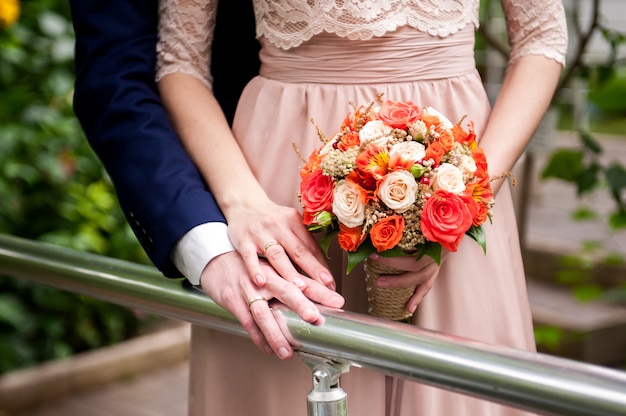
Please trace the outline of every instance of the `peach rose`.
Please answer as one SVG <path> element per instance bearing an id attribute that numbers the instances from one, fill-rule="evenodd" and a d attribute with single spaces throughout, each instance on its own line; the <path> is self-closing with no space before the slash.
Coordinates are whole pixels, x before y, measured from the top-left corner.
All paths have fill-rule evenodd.
<path id="1" fill-rule="evenodd" d="M 457 250 L 462 238 L 467 230 L 471 227 L 473 219 L 470 211 L 461 197 L 446 191 L 438 190 L 427 200 L 422 211 L 421 224 L 421 229 L 424 236 L 430 241 L 439 243 L 446 249 L 452 252 L 458 251 Z"/>
<path id="2" fill-rule="evenodd" d="M 398 213 L 402 213 L 406 211 L 415 203 L 418 186 L 414 177 L 409 171 L 403 170 L 396 170 L 386 175 L 379 185 L 376 193 L 379 199 L 388 207 Z"/>
<path id="3" fill-rule="evenodd" d="M 333 195 L 333 180 L 328 176 L 324 175 L 321 168 L 310 173 L 303 178 L 300 184 L 300 198 L 304 209 L 311 213 L 316 213 L 322 211 L 330 211 L 332 205 Z"/>
<path id="4" fill-rule="evenodd" d="M 393 248 L 400 242 L 404 228 L 404 217 L 397 215 L 392 215 L 382 219 L 372 226 L 370 233 L 370 238 L 374 247 L 375 247 L 378 252 L 382 252 Z"/>
<path id="5" fill-rule="evenodd" d="M 394 128 L 406 129 L 408 125 L 420 119 L 421 115 L 421 109 L 411 101 L 403 102 L 399 102 L 390 100 L 386 100 L 382 105 L 378 112 L 378 118 L 388 125 Z"/>
<path id="6" fill-rule="evenodd" d="M 359 226 L 363 224 L 365 217 L 365 199 L 366 201 L 365 191 L 358 185 L 350 181 L 344 180 L 337 181 L 334 191 L 334 195 L 332 205 L 332 209 L 338 220 L 346 226 L 351 228 Z"/>

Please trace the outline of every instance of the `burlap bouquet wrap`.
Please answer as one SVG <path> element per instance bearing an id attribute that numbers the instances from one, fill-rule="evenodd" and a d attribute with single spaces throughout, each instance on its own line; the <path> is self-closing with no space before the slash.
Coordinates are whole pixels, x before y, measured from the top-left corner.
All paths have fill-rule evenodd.
<path id="1" fill-rule="evenodd" d="M 405 271 L 384 265 L 379 262 L 370 258 L 366 258 L 365 263 L 366 283 L 367 297 L 368 295 L 369 314 L 377 317 L 384 318 L 396 321 L 407 321 L 411 316 L 406 307 L 408 301 L 415 292 L 416 286 L 407 288 L 385 287 L 376 286 L 376 282 L 381 275 L 391 275 L 404 273 Z"/>

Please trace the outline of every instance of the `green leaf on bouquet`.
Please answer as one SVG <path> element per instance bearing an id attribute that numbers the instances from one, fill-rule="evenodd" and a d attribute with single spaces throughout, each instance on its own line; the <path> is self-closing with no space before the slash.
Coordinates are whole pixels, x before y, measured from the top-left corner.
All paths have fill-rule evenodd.
<path id="1" fill-rule="evenodd" d="M 363 242 L 356 252 L 348 252 L 347 255 L 348 263 L 346 271 L 346 274 L 350 274 L 353 268 L 357 265 L 363 261 L 369 256 L 375 252 L 376 250 L 368 239 Z"/>
<path id="2" fill-rule="evenodd" d="M 468 231 L 465 234 L 469 236 L 474 240 L 482 247 L 485 254 L 486 254 L 486 236 L 482 226 L 476 226 L 472 225 Z"/>
<path id="3" fill-rule="evenodd" d="M 434 260 L 437 265 L 440 265 L 441 259 L 441 245 L 438 243 L 429 242 L 420 246 L 420 247 L 417 253 L 417 260 L 421 259 L 425 255 L 429 256 Z"/>
<path id="4" fill-rule="evenodd" d="M 329 258 L 329 248 L 331 243 L 335 237 L 338 233 L 338 230 L 332 230 L 330 231 L 329 231 L 320 239 L 319 244 L 327 258 L 328 256 Z"/>
<path id="5" fill-rule="evenodd" d="M 382 257 L 390 257 L 409 256 L 414 254 L 409 254 L 402 250 L 400 247 L 397 246 L 393 248 L 379 253 Z"/>

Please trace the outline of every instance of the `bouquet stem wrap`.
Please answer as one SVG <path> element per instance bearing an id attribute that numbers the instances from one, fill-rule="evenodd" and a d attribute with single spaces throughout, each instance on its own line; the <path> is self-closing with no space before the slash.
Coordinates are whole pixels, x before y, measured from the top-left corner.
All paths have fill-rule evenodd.
<path id="1" fill-rule="evenodd" d="M 369 314 L 377 317 L 384 318 L 396 321 L 406 321 L 412 316 L 406 309 L 407 302 L 415 292 L 416 286 L 408 288 L 386 287 L 380 287 L 376 285 L 376 282 L 381 275 L 391 275 L 404 273 L 405 271 L 384 265 L 378 261 L 367 258 L 365 261 L 366 283 L 366 287 L 368 299 L 368 310 Z"/>

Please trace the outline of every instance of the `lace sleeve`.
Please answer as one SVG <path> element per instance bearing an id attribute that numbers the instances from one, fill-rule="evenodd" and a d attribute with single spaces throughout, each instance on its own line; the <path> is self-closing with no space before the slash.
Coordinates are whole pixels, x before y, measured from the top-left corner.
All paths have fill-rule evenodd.
<path id="1" fill-rule="evenodd" d="M 562 0 L 503 0 L 502 2 L 507 24 L 507 29 L 511 50 L 509 60 L 511 64 L 526 55 L 543 55 L 564 65 L 565 63 L 568 42 L 567 37 L 566 18 Z"/>
<path id="2" fill-rule="evenodd" d="M 171 73 L 180 72 L 194 76 L 210 88 L 212 88 L 212 79 L 210 71 L 210 54 L 214 31 L 217 0 L 159 0 L 159 21 L 158 38 L 156 52 L 156 82 Z"/>

